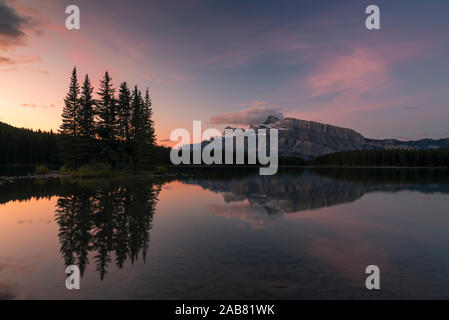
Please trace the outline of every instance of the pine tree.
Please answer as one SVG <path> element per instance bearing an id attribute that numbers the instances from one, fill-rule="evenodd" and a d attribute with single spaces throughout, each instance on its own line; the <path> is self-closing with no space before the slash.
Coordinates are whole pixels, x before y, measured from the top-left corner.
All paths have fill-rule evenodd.
<path id="1" fill-rule="evenodd" d="M 78 98 L 80 91 L 79 82 L 78 84 L 76 67 L 73 68 L 72 74 L 70 83 L 69 90 L 64 100 L 65 105 L 64 106 L 62 116 L 62 123 L 59 132 L 66 135 L 73 136 L 77 136 L 79 128 L 76 120 L 77 114 L 79 107 L 79 102 Z"/>
<path id="2" fill-rule="evenodd" d="M 108 71 L 106 71 L 104 78 L 100 82 L 100 88 L 98 94 L 100 98 L 97 105 L 97 114 L 99 118 L 98 127 L 98 132 L 101 139 L 107 142 L 111 142 L 116 138 L 117 126 L 116 103 L 114 96 L 115 92 Z"/>
<path id="3" fill-rule="evenodd" d="M 138 89 L 136 85 L 132 94 L 132 100 L 131 105 L 132 109 L 131 128 L 132 135 L 131 136 L 131 155 L 133 162 L 135 168 L 141 168 L 145 166 L 145 158 L 146 154 L 145 149 L 145 129 L 144 106 L 144 101 L 142 98 L 141 92 Z"/>
<path id="4" fill-rule="evenodd" d="M 78 166 L 91 162 L 95 159 L 91 156 L 96 153 L 96 142 L 95 137 L 96 129 L 94 119 L 94 107 L 95 103 L 92 95 L 93 91 L 93 88 L 89 79 L 88 75 L 86 75 L 82 88 L 79 102 L 79 109 L 77 113 L 77 122 L 79 125 L 79 136 L 74 139 L 72 148 L 77 152 L 76 161 Z"/>
<path id="5" fill-rule="evenodd" d="M 131 93 L 126 82 L 122 82 L 120 86 L 118 102 L 118 116 L 119 120 L 118 121 L 120 126 L 118 135 L 120 140 L 129 143 L 131 139 L 131 117 L 132 113 L 131 106 Z"/>
<path id="6" fill-rule="evenodd" d="M 107 70 L 101 82 L 98 92 L 99 100 L 94 100 L 93 95 L 94 90 L 87 74 L 80 90 L 77 78 L 76 68 L 74 68 L 72 74 L 69 90 L 65 99 L 65 104 L 62 116 L 60 152 L 63 163 L 70 168 L 78 168 L 88 164 L 103 163 L 114 169 L 123 169 L 132 164 L 134 168 L 147 168 L 160 159 L 166 159 L 167 150 L 158 148 L 156 144 L 151 98 L 147 87 L 144 98 L 136 85 L 131 93 L 126 82 L 121 83 L 117 100 L 111 78 Z M 35 148 L 23 152 L 27 158 L 40 157 L 41 152 Z"/>
<path id="7" fill-rule="evenodd" d="M 135 169 L 136 168 L 148 168 L 152 163 L 152 153 L 154 150 L 155 143 L 154 126 L 152 118 L 152 114 L 151 101 L 148 88 L 143 99 L 141 93 L 135 85 L 132 95 L 131 107 L 132 111 L 131 125 L 132 139 L 132 146 L 131 151 Z"/>
<path id="8" fill-rule="evenodd" d="M 94 109 L 94 105 L 95 103 L 92 94 L 93 92 L 93 88 L 89 79 L 88 75 L 86 75 L 82 88 L 79 104 L 80 105 L 78 114 L 79 132 L 80 136 L 93 139 L 95 136 Z"/>
<path id="9" fill-rule="evenodd" d="M 80 90 L 77 78 L 77 72 L 76 67 L 74 67 L 71 78 L 68 92 L 64 100 L 64 106 L 62 116 L 62 123 L 60 127 L 61 138 L 59 144 L 59 149 L 62 161 L 69 167 L 76 167 L 78 162 L 77 159 L 77 150 L 73 146 L 79 134 L 79 125 L 78 116 L 80 104 L 79 103 L 79 96 Z"/>
<path id="10" fill-rule="evenodd" d="M 142 100 L 141 94 L 136 85 L 132 93 L 132 98 L 131 107 L 132 111 L 131 124 L 131 141 L 135 144 L 142 142 L 143 115 Z"/>
<path id="11" fill-rule="evenodd" d="M 152 102 L 149 93 L 149 88 L 146 89 L 146 90 L 144 102 L 143 107 L 144 125 L 145 129 L 145 142 L 150 145 L 153 146 L 155 145 L 155 139 L 154 122 L 152 119 Z"/>

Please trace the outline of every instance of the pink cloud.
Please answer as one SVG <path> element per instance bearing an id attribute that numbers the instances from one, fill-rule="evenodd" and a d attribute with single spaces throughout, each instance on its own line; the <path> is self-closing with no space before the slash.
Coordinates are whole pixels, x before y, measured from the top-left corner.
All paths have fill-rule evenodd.
<path id="1" fill-rule="evenodd" d="M 392 85 L 395 80 L 392 74 L 396 66 L 401 63 L 409 61 L 419 55 L 430 52 L 429 49 L 441 44 L 441 38 L 433 36 L 428 38 L 411 41 L 396 41 L 390 40 L 380 43 L 374 43 L 368 46 L 362 46 L 356 43 L 347 43 L 347 48 L 355 48 L 349 52 L 339 54 L 331 53 L 326 53 L 322 54 L 318 52 L 308 56 L 311 61 L 316 67 L 305 80 L 306 87 L 310 90 L 310 95 L 313 97 L 342 92 L 343 93 L 350 91 L 352 95 L 358 95 L 383 88 L 387 85 Z M 318 59 L 314 58 L 317 56 L 321 57 Z"/>
<path id="2" fill-rule="evenodd" d="M 0 56 L 0 65 L 9 65 L 22 64 L 35 62 L 39 62 L 40 60 L 41 59 L 37 56 L 25 56 L 19 55 L 21 56 L 14 56 L 4 57 Z"/>
<path id="3" fill-rule="evenodd" d="M 246 109 L 239 111 L 234 112 L 230 112 L 218 115 L 211 117 L 210 122 L 212 124 L 227 124 L 248 125 L 256 123 L 262 123 L 266 120 L 268 116 L 272 115 L 276 117 L 281 119 L 283 118 L 283 114 L 279 108 L 275 106 L 270 105 L 263 101 L 253 101 Z"/>
<path id="4" fill-rule="evenodd" d="M 389 63 L 379 56 L 366 49 L 361 48 L 348 55 L 341 56 L 326 64 L 316 72 L 306 79 L 306 84 L 313 97 L 346 91 L 350 90 L 361 94 L 387 83 L 390 79 L 389 72 L 390 68 Z"/>

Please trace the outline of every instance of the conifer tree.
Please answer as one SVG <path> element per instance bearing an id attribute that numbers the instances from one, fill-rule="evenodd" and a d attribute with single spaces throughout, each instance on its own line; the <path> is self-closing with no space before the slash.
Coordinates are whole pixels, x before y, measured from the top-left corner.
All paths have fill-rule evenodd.
<path id="1" fill-rule="evenodd" d="M 59 149 L 62 161 L 69 167 L 75 167 L 77 164 L 77 150 L 73 146 L 76 138 L 79 134 L 79 124 L 78 120 L 79 106 L 79 96 L 80 90 L 77 78 L 77 72 L 76 67 L 74 67 L 71 78 L 68 92 L 64 100 L 64 104 L 62 116 L 62 122 L 59 131 L 62 135 L 59 144 Z"/>
<path id="2" fill-rule="evenodd" d="M 118 102 L 118 116 L 119 130 L 118 135 L 120 140 L 129 143 L 131 139 L 131 118 L 132 114 L 131 105 L 131 93 L 126 82 L 122 82 L 120 86 Z"/>
<path id="3" fill-rule="evenodd" d="M 94 109 L 94 104 L 95 104 L 92 93 L 93 93 L 93 88 L 89 78 L 86 74 L 82 89 L 79 104 L 78 120 L 79 126 L 79 132 L 80 136 L 88 138 L 94 138 L 95 136 Z"/>
<path id="4" fill-rule="evenodd" d="M 79 125 L 79 137 L 76 137 L 73 142 L 74 143 L 73 148 L 77 153 L 76 162 L 77 160 L 77 165 L 82 165 L 93 161 L 93 157 L 92 156 L 95 152 L 96 141 L 95 140 L 96 129 L 94 119 L 94 108 L 95 102 L 93 98 L 93 88 L 89 79 L 88 75 L 86 75 L 82 88 L 79 103 L 79 109 L 77 113 L 77 122 Z"/>
<path id="5" fill-rule="evenodd" d="M 72 72 L 72 74 L 68 92 L 64 100 L 65 105 L 63 106 L 62 121 L 59 132 L 65 135 L 72 136 L 78 136 L 78 124 L 76 120 L 79 107 L 79 102 L 78 98 L 80 91 L 79 84 L 77 78 L 77 71 L 75 66 Z"/>
<path id="6" fill-rule="evenodd" d="M 100 82 L 100 88 L 98 94 L 100 98 L 97 105 L 97 114 L 99 118 L 98 126 L 98 133 L 101 139 L 107 142 L 111 142 L 116 139 L 117 126 L 116 103 L 114 95 L 115 91 L 112 84 L 112 80 L 109 74 L 106 70 L 104 78 Z"/>
<path id="7" fill-rule="evenodd" d="M 131 124 L 131 141 L 135 144 L 142 142 L 143 122 L 143 107 L 141 94 L 136 85 L 132 93 L 132 98 L 131 107 L 132 111 Z"/>
<path id="8" fill-rule="evenodd" d="M 144 102 L 143 107 L 144 125 L 145 129 L 145 142 L 150 145 L 153 146 L 155 145 L 155 139 L 154 122 L 152 119 L 152 102 L 149 93 L 149 88 L 146 89 L 146 90 Z"/>
<path id="9" fill-rule="evenodd" d="M 97 164 L 105 164 L 112 169 L 121 169 L 128 168 L 130 164 L 136 169 L 147 168 L 157 162 L 167 158 L 167 150 L 156 146 L 154 124 L 152 117 L 152 103 L 148 87 L 144 97 L 136 85 L 131 92 L 126 82 L 120 84 L 118 99 L 116 99 L 111 77 L 107 71 L 100 83 L 100 87 L 97 93 L 98 99 L 93 98 L 94 89 L 87 74 L 80 90 L 77 78 L 77 69 L 73 68 L 69 90 L 64 101 L 65 103 L 60 130 L 61 135 L 59 148 L 62 162 L 70 168 L 77 168 L 89 164 Z"/>
<path id="10" fill-rule="evenodd" d="M 133 162 L 135 168 L 142 168 L 146 166 L 146 160 L 147 155 L 145 143 L 145 124 L 144 105 L 144 101 L 141 93 L 135 85 L 132 95 L 132 104 L 131 102 L 132 110 L 131 126 L 132 128 L 132 143 L 131 154 Z"/>

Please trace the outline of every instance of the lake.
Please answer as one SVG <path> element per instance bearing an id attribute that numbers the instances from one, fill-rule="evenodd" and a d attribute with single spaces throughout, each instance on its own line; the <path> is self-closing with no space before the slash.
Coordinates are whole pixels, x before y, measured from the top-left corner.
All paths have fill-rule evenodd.
<path id="1" fill-rule="evenodd" d="M 174 179 L 135 178 L 94 180 L 49 179 L 45 180 L 22 180 L 0 184 L 0 299 L 362 299 L 449 298 L 449 169 L 294 169 L 282 169 L 274 176 L 262 176 L 245 170 L 200 174 Z M 78 265 L 82 274 L 80 290 L 66 290 L 66 265 Z M 369 265 L 377 265 L 380 270 L 380 290 L 367 290 L 365 268 Z"/>

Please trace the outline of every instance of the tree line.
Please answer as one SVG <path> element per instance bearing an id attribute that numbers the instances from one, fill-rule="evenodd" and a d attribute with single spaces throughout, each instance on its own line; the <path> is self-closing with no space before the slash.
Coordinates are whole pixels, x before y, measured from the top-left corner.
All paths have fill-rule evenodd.
<path id="1" fill-rule="evenodd" d="M 393 149 L 385 150 L 360 150 L 340 152 L 319 156 L 308 161 L 307 160 L 307 165 L 319 166 L 383 166 L 416 167 L 444 167 L 449 166 L 449 148 L 442 149 L 422 150 Z"/>
<path id="2" fill-rule="evenodd" d="M 22 129 L 11 126 L 5 123 L 0 122 L 0 164 L 27 164 L 36 163 L 59 164 L 58 147 L 58 135 L 52 132 L 53 131 L 47 132 L 40 130 L 36 131 L 28 129 Z"/>
<path id="3" fill-rule="evenodd" d="M 148 87 L 143 95 L 136 85 L 133 89 L 129 88 L 127 82 L 121 82 L 117 95 L 110 76 L 107 70 L 96 93 L 99 98 L 94 98 L 94 89 L 87 74 L 81 86 L 78 81 L 76 66 L 72 72 L 68 93 L 65 98 L 62 116 L 62 123 L 59 130 L 61 137 L 59 147 L 62 162 L 66 167 L 75 169 L 87 165 L 91 165 L 100 163 L 108 166 L 112 169 L 121 169 L 125 168 L 142 169 L 163 161 L 165 149 L 156 146 L 155 139 L 152 105 Z"/>

